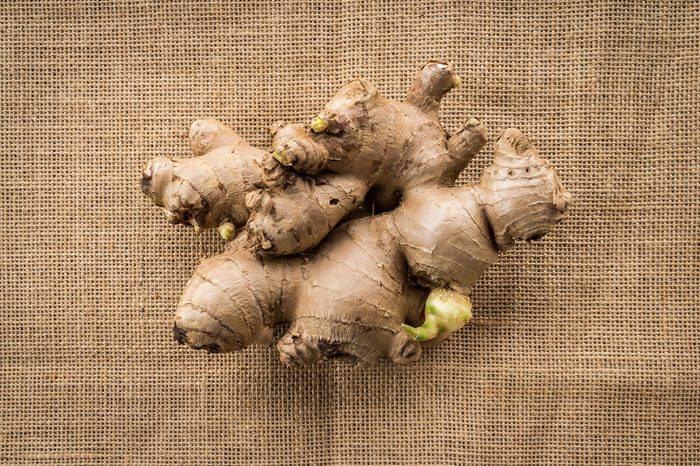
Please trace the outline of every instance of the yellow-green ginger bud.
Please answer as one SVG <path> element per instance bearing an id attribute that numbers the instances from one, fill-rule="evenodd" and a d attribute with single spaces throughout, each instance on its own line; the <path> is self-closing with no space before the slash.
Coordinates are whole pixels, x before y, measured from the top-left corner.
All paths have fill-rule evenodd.
<path id="1" fill-rule="evenodd" d="M 279 148 L 273 152 L 273 158 L 275 159 L 281 164 L 285 166 L 289 166 L 293 164 L 292 163 L 287 156 L 287 151 L 283 148 Z"/>
<path id="2" fill-rule="evenodd" d="M 222 239 L 229 241 L 235 237 L 236 233 L 236 228 L 234 224 L 230 222 L 223 222 L 218 228 L 218 232 Z"/>
<path id="3" fill-rule="evenodd" d="M 312 120 L 311 125 L 311 129 L 316 133 L 321 133 L 325 132 L 328 127 L 328 121 L 323 118 L 319 116 L 317 116 Z"/>
<path id="4" fill-rule="evenodd" d="M 454 291 L 447 289 L 433 289 L 426 300 L 425 309 L 425 320 L 423 324 L 417 328 L 404 324 L 400 328 L 417 341 L 428 341 L 439 337 L 443 339 L 450 334 L 465 325 L 472 317 L 472 306 L 468 297 Z"/>

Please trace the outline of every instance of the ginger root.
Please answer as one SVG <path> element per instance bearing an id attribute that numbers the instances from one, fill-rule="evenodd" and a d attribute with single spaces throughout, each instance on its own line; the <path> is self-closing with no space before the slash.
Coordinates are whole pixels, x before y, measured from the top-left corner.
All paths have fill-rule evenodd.
<path id="1" fill-rule="evenodd" d="M 195 120 L 189 132 L 189 140 L 194 157 L 187 159 L 160 157 L 148 162 L 143 170 L 141 186 L 144 193 L 151 198 L 156 205 L 163 208 L 170 223 L 180 223 L 192 226 L 197 230 L 212 228 L 228 223 L 235 228 L 245 226 L 250 213 L 245 204 L 246 195 L 264 185 L 262 165 L 267 153 L 251 146 L 232 130 L 216 120 Z M 230 226 L 225 231 L 232 236 Z"/>
<path id="2" fill-rule="evenodd" d="M 240 350 L 253 343 L 272 343 L 273 327 L 286 322 L 288 329 L 276 345 L 283 364 L 304 365 L 329 357 L 346 356 L 368 365 L 387 358 L 398 364 L 418 360 L 424 348 L 439 343 L 470 320 L 473 312 L 469 297 L 472 286 L 500 253 L 520 240 L 536 240 L 551 230 L 563 217 L 571 198 L 553 168 L 519 130 L 507 129 L 494 144 L 494 159 L 477 184 L 457 187 L 454 180 L 486 142 L 486 128 L 474 117 L 448 137 L 437 118 L 441 97 L 461 83 L 450 64 L 431 61 L 420 70 L 403 103 L 384 98 L 366 80 L 355 80 L 343 87 L 308 125 L 275 125 L 270 151 L 252 147 L 232 130 L 215 120 L 199 120 L 192 125 L 189 138 L 194 157 L 186 159 L 158 158 L 148 163 L 142 172 L 142 189 L 173 223 L 189 224 L 197 230 L 217 228 L 221 237 L 232 242 L 224 253 L 202 261 L 189 281 L 178 304 L 173 332 L 176 341 L 214 353 Z M 353 212 L 355 219 L 342 222 Z"/>
<path id="3" fill-rule="evenodd" d="M 177 341 L 212 352 L 231 352 L 269 338 L 272 327 L 285 321 L 291 325 L 276 345 L 282 362 L 288 365 L 310 364 L 326 357 L 349 356 L 366 365 L 387 357 L 397 364 L 418 360 L 424 346 L 441 342 L 472 317 L 468 293 L 485 269 L 496 260 L 498 253 L 512 246 L 516 240 L 535 240 L 550 231 L 564 216 L 570 197 L 551 166 L 520 131 L 507 129 L 494 144 L 495 159 L 475 186 L 421 185 L 407 192 L 400 206 L 391 212 L 352 220 L 337 227 L 311 255 L 272 257 L 256 253 L 256 239 L 247 233 L 238 237 L 223 254 L 203 261 L 186 287 L 176 311 L 174 334 Z"/>
<path id="4" fill-rule="evenodd" d="M 452 67 L 443 62 L 430 62 L 421 68 L 404 102 L 390 100 L 380 95 L 371 83 L 358 79 L 344 86 L 331 100 L 323 111 L 306 126 L 277 124 L 272 130 L 273 138 L 271 152 L 252 147 L 232 130 L 216 120 L 200 120 L 193 123 L 189 136 L 194 157 L 188 159 L 158 158 L 146 164 L 142 176 L 142 189 L 165 213 L 170 222 L 193 226 L 198 231 L 230 223 L 239 231 L 245 226 L 256 240 L 256 247 L 274 256 L 307 251 L 315 246 L 344 218 L 364 204 L 373 212 L 382 212 L 396 207 L 405 191 L 421 185 L 450 185 L 485 141 L 485 129 L 478 120 L 472 119 L 461 129 L 448 138 L 438 119 L 440 100 L 460 81 Z M 231 229 L 225 229 L 225 237 L 232 238 Z M 478 127 L 477 133 L 464 129 Z"/>
<path id="5" fill-rule="evenodd" d="M 291 171 L 306 175 L 281 179 L 279 167 L 272 166 L 272 173 L 267 173 L 265 178 L 272 181 L 251 206 L 253 211 L 247 227 L 262 249 L 272 256 L 303 252 L 317 245 L 341 220 L 364 203 L 369 211 L 377 213 L 395 208 L 406 191 L 422 185 L 450 185 L 484 142 L 484 132 L 478 137 L 463 128 L 448 138 L 438 119 L 438 109 L 443 96 L 460 82 L 452 67 L 446 63 L 434 61 L 422 66 L 403 103 L 388 99 L 379 94 L 374 85 L 361 79 L 355 80 L 343 87 L 309 125 L 279 125 L 273 133 L 272 151 L 274 159 Z M 483 127 L 478 120 L 472 119 L 465 126 Z"/>

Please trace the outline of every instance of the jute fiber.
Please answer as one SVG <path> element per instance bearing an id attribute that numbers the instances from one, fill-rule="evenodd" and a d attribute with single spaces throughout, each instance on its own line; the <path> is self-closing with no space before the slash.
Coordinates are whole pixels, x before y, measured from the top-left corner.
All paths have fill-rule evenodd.
<path id="1" fill-rule="evenodd" d="M 700 464 L 700 117 L 700 5 L 695 1 L 435 2 L 386 3 L 369 1 L 228 3 L 123 1 L 112 3 L 61 1 L 53 3 L 3 2 L 0 23 L 2 93 L 0 131 L 0 463 L 11 465 L 72 464 L 231 464 L 276 465 L 328 464 L 643 465 Z M 178 346 L 171 339 L 172 316 L 178 296 L 199 259 L 224 249 L 213 233 L 201 235 L 169 225 L 138 189 L 142 163 L 158 155 L 187 156 L 186 132 L 192 119 L 219 117 L 256 145 L 269 145 L 268 125 L 277 120 L 304 121 L 313 116 L 342 84 L 359 75 L 373 81 L 386 96 L 402 97 L 419 65 L 432 58 L 450 60 L 461 74 L 464 84 L 445 99 L 441 118 L 451 130 L 472 116 L 480 117 L 495 135 L 498 128 L 517 127 L 531 135 L 576 198 L 568 219 L 542 241 L 518 246 L 487 273 L 473 294 L 475 320 L 446 343 L 427 352 L 418 364 L 360 369 L 336 361 L 301 370 L 283 369 L 272 348 L 255 347 L 234 355 L 209 355 Z M 473 180 L 492 157 L 487 147 L 462 177 Z"/>

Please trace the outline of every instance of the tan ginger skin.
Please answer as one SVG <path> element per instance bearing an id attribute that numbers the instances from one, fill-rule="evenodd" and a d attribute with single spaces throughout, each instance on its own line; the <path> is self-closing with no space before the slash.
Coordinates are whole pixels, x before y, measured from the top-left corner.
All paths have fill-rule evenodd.
<path id="1" fill-rule="evenodd" d="M 263 173 L 261 167 L 267 152 L 251 146 L 231 129 L 215 120 L 198 120 L 193 123 L 189 132 L 189 141 L 194 157 L 189 159 L 159 157 L 147 163 L 143 171 L 141 185 L 143 192 L 151 198 L 156 205 L 163 208 L 170 223 L 188 224 L 199 230 L 217 227 L 225 222 L 230 222 L 239 228 L 245 225 L 250 214 L 245 205 L 245 198 L 248 193 L 263 186 Z"/>
<path id="2" fill-rule="evenodd" d="M 484 172 L 478 185 L 453 187 L 449 183 L 418 184 L 405 192 L 400 206 L 391 212 L 350 221 L 336 228 L 311 256 L 272 257 L 256 254 L 254 239 L 248 233 L 239 236 L 224 254 L 203 261 L 186 287 L 177 309 L 174 332 L 176 340 L 197 348 L 219 353 L 239 350 L 254 342 L 270 341 L 274 324 L 288 322 L 291 326 L 277 344 L 282 362 L 289 365 L 309 364 L 325 357 L 348 355 L 365 364 L 372 364 L 384 357 L 401 364 L 420 358 L 423 344 L 436 344 L 469 319 L 471 308 L 468 298 L 471 288 L 486 268 L 496 260 L 498 253 L 512 246 L 515 240 L 535 240 L 548 232 L 563 218 L 570 197 L 559 181 L 555 171 L 523 134 L 516 130 L 506 130 L 494 144 L 495 160 Z M 479 125 L 465 131 L 465 140 L 472 140 L 470 154 L 481 147 Z M 440 320 L 440 309 L 459 314 L 455 320 Z"/>
<path id="3" fill-rule="evenodd" d="M 252 147 L 232 130 L 215 120 L 199 120 L 192 125 L 189 137 L 194 157 L 186 159 L 159 158 L 147 163 L 142 176 L 142 190 L 159 206 L 163 208 L 170 222 L 189 224 L 199 230 L 226 225 L 227 236 L 246 225 L 258 248 L 273 256 L 303 252 L 317 245 L 342 219 L 365 203 L 372 212 L 380 212 L 395 208 L 406 191 L 421 186 L 449 185 L 474 155 L 470 132 L 464 128 L 481 125 L 474 119 L 448 138 L 438 119 L 438 110 L 442 97 L 461 82 L 452 67 L 443 62 L 429 62 L 419 72 L 404 102 L 393 101 L 380 95 L 371 83 L 358 79 L 343 87 L 309 126 L 297 125 L 279 126 L 273 131 L 272 152 Z"/>

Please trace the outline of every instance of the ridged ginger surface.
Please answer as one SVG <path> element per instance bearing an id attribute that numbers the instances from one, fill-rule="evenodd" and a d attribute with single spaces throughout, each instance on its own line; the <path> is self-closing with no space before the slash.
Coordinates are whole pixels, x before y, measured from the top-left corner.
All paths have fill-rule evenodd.
<path id="1" fill-rule="evenodd" d="M 461 81 L 449 64 L 431 61 L 420 70 L 404 103 L 383 98 L 370 83 L 358 79 L 346 85 L 308 125 L 276 125 L 270 151 L 253 148 L 223 124 L 213 120 L 195 121 L 189 134 L 194 158 L 182 159 L 159 158 L 146 164 L 141 187 L 174 223 L 186 223 L 198 229 L 218 227 L 223 238 L 233 239 L 225 253 L 202 261 L 187 284 L 176 310 L 174 333 L 176 341 L 215 353 L 240 350 L 253 343 L 271 343 L 275 325 L 288 324 L 287 332 L 276 342 L 281 361 L 288 365 L 306 365 L 327 357 L 348 356 L 366 365 L 387 358 L 399 364 L 417 360 L 426 346 L 438 344 L 472 317 L 469 294 L 475 282 L 500 253 L 520 241 L 539 239 L 564 217 L 570 198 L 553 168 L 520 130 L 506 129 L 494 143 L 494 160 L 475 185 L 454 186 L 455 178 L 486 142 L 486 128 L 473 117 L 458 131 L 448 136 L 437 119 L 441 98 Z M 354 219 L 342 221 L 357 210 Z"/>

